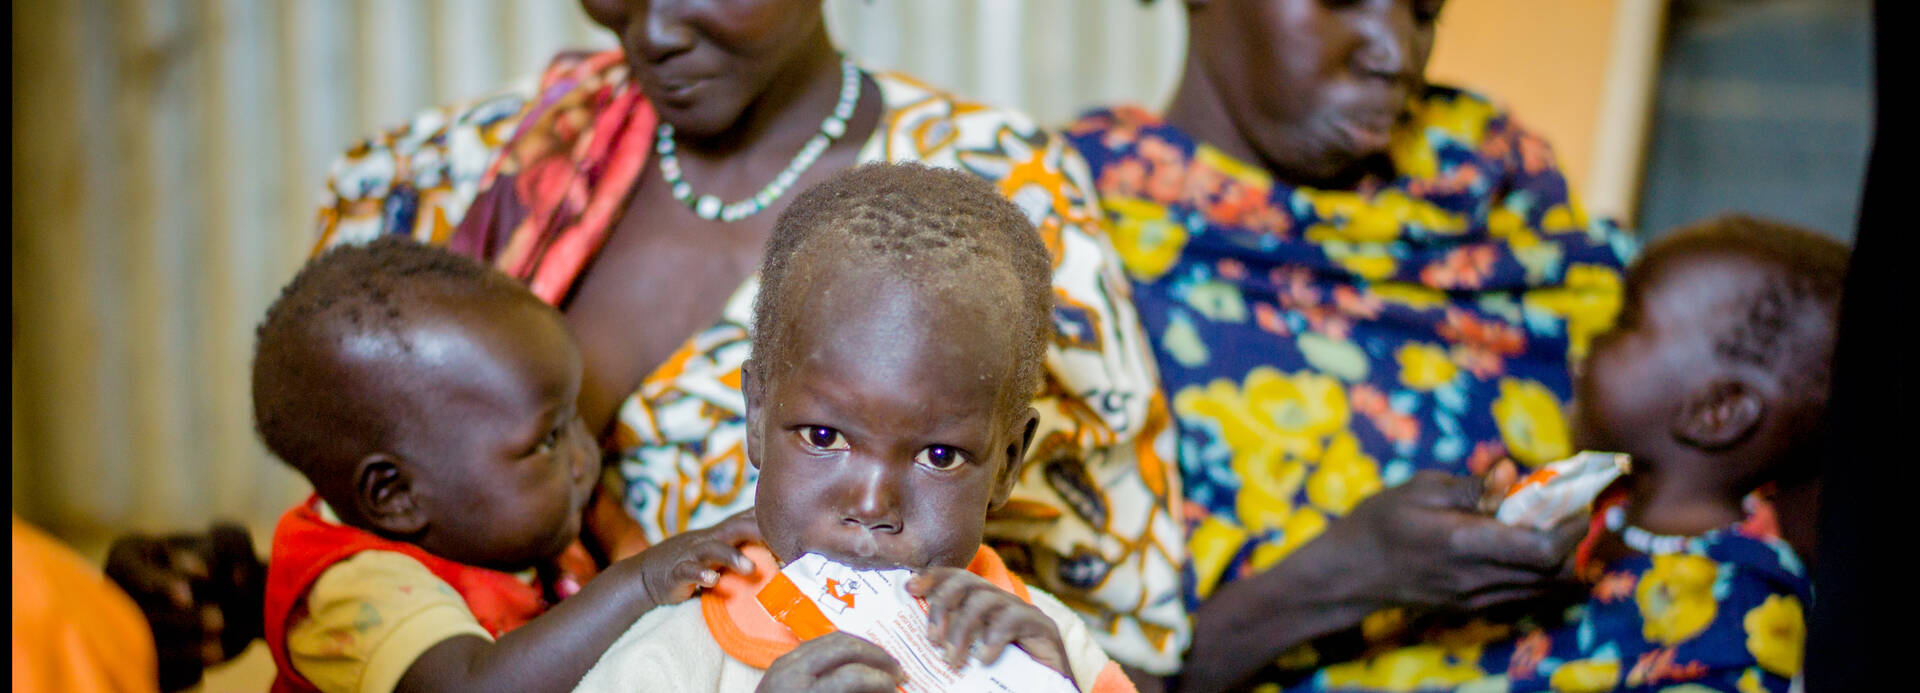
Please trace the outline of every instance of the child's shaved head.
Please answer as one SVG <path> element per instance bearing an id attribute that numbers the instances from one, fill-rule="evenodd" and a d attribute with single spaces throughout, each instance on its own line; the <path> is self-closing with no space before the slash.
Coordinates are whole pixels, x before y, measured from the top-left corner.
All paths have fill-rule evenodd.
<path id="1" fill-rule="evenodd" d="M 791 342 L 791 326 L 808 316 L 789 314 L 808 287 L 795 285 L 789 271 L 794 259 L 805 254 L 828 253 L 840 256 L 835 263 L 850 267 L 887 266 L 932 292 L 986 297 L 1002 308 L 1002 319 L 972 329 L 1005 331 L 1013 336 L 1014 387 L 1005 388 L 1001 411 L 1014 411 L 1036 392 L 1043 364 L 1044 348 L 1052 329 L 1051 260 L 1044 243 L 1028 218 L 989 182 L 963 172 L 911 164 L 868 164 L 844 171 L 801 194 L 779 218 L 767 247 L 755 309 L 753 375 L 763 379 L 776 376 L 797 357 L 784 351 Z"/>
<path id="2" fill-rule="evenodd" d="M 409 322 L 442 310 L 442 299 L 470 300 L 502 307 L 536 299 L 511 278 L 472 259 L 396 236 L 386 236 L 367 244 L 338 246 L 308 263 L 282 291 L 259 326 L 252 375 L 255 426 L 269 450 L 313 479 L 324 469 L 355 462 L 370 449 L 382 447 L 401 421 L 423 419 L 427 413 L 411 411 L 404 398 L 367 398 L 343 392 L 341 349 L 389 349 L 407 355 L 416 348 L 405 327 Z"/>
<path id="3" fill-rule="evenodd" d="M 1743 312 L 1719 326 L 1712 343 L 1714 354 L 1724 364 L 1749 366 L 1775 375 L 1796 407 L 1813 406 L 1823 411 L 1830 387 L 1831 361 L 1838 323 L 1839 303 L 1849 259 L 1849 250 L 1839 242 L 1810 230 L 1748 216 L 1732 215 L 1711 220 L 1675 231 L 1649 246 L 1627 277 L 1629 286 L 1652 280 L 1668 270 L 1674 260 L 1702 254 L 1719 253 L 1739 255 L 1755 260 L 1771 270 L 1745 296 Z"/>
<path id="4" fill-rule="evenodd" d="M 1581 447 L 1633 453 L 1636 464 L 1660 467 L 1667 476 L 1741 495 L 1764 481 L 1799 476 L 1812 471 L 1823 428 L 1841 291 L 1849 255 L 1845 246 L 1812 231 L 1748 217 L 1729 216 L 1681 229 L 1652 244 L 1628 272 L 1625 302 L 1617 325 L 1597 340 L 1577 384 L 1575 433 Z"/>

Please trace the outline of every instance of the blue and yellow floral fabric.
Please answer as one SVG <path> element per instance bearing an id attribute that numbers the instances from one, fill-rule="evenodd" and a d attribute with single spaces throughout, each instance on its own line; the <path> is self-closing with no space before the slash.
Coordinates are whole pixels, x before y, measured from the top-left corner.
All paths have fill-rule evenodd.
<path id="1" fill-rule="evenodd" d="M 1420 644 L 1326 667 L 1288 690 L 1297 693 L 1324 691 L 1589 691 L 1640 690 L 1682 693 L 1709 691 L 1751 693 L 1788 691 L 1802 664 L 1810 590 L 1802 565 L 1791 548 L 1777 538 L 1736 525 L 1690 539 L 1681 552 L 1667 555 L 1631 554 L 1606 565 L 1593 582 L 1587 601 L 1551 622 L 1522 621 L 1516 625 L 1472 624 L 1466 627 L 1418 634 Z"/>
<path id="2" fill-rule="evenodd" d="M 1570 395 L 1569 362 L 1581 355 L 1589 338 L 1610 326 L 1621 302 L 1621 269 L 1632 250 L 1631 238 L 1609 223 L 1591 223 L 1572 196 L 1546 144 L 1478 96 L 1435 86 L 1410 104 L 1410 117 L 1395 131 L 1389 155 L 1396 179 L 1368 179 L 1351 191 L 1309 189 L 1276 180 L 1257 164 L 1236 160 L 1134 107 L 1092 112 L 1070 128 L 1069 135 L 1091 166 L 1104 207 L 1181 431 L 1179 455 L 1189 542 L 1187 597 L 1195 605 L 1217 586 L 1278 561 L 1364 497 L 1424 469 L 1474 474 L 1505 455 L 1534 464 L 1571 453 L 1562 407 Z"/>

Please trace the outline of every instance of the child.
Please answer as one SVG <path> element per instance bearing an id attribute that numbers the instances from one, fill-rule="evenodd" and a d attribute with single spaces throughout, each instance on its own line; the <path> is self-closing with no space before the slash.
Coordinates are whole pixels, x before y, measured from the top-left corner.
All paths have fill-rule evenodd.
<path id="1" fill-rule="evenodd" d="M 513 573 L 551 562 L 574 540 L 600 465 L 599 450 L 575 412 L 583 361 L 562 316 L 508 277 L 460 256 L 391 236 L 364 246 L 339 248 L 311 262 L 282 292 L 260 327 L 252 377 L 256 424 L 268 448 L 310 480 L 317 494 L 285 513 L 274 534 L 265 602 L 265 634 L 279 670 L 275 690 L 568 690 L 621 632 L 652 607 L 685 599 L 724 569 L 754 570 L 735 545 L 759 537 L 750 515 L 733 518 L 710 530 L 682 535 L 611 566 L 582 590 L 550 609 L 541 591 Z"/>
<path id="2" fill-rule="evenodd" d="M 1426 685 L 1460 685 L 1488 674 L 1503 678 L 1502 690 L 1599 690 L 1677 687 L 1667 690 L 1786 691 L 1800 667 L 1810 586 L 1795 551 L 1777 536 L 1764 505 L 1744 500 L 1770 482 L 1799 482 L 1814 473 L 1820 456 L 1839 299 L 1848 260 L 1845 246 L 1808 231 L 1746 217 L 1727 217 L 1679 230 L 1653 243 L 1629 270 L 1624 308 L 1614 329 L 1597 339 L 1577 378 L 1573 431 L 1579 448 L 1628 453 L 1633 468 L 1595 503 L 1592 530 L 1578 552 L 1578 573 L 1590 585 L 1584 605 L 1569 613 L 1511 629 L 1480 623 L 1466 630 L 1426 631 L 1421 645 L 1322 670 L 1307 687 L 1318 690 L 1386 687 L 1393 671 L 1431 674 Z"/>
<path id="3" fill-rule="evenodd" d="M 986 513 L 1007 500 L 1039 419 L 1028 402 L 1039 387 L 1044 346 L 1052 333 L 1049 251 L 1020 210 L 975 176 L 914 165 L 866 165 L 843 172 L 801 195 L 779 218 L 768 246 L 755 308 L 753 357 L 744 370 L 750 461 L 760 469 L 755 511 L 766 546 L 747 549 L 759 565 L 755 581 L 729 575 L 699 600 L 651 612 L 620 638 L 581 683 L 588 690 L 797 690 L 815 687 L 889 691 L 899 683 L 900 667 L 874 644 L 839 632 L 801 642 L 763 610 L 754 596 L 780 566 L 811 552 L 859 568 L 909 567 L 918 573 L 908 590 L 928 601 L 930 636 L 956 665 L 972 654 L 992 662 L 1010 644 L 1071 679 L 1083 690 L 1132 690 L 1119 668 L 1099 650 L 1078 618 L 1054 598 L 1013 578 L 995 553 L 981 544 Z"/>

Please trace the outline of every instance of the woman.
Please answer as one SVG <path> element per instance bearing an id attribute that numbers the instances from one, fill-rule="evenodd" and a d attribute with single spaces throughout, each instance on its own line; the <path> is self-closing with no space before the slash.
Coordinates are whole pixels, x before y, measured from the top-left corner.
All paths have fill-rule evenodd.
<path id="1" fill-rule="evenodd" d="M 1179 426 L 1196 634 L 1181 689 L 1209 690 L 1258 679 L 1281 680 L 1342 656 L 1326 636 L 1354 631 L 1367 615 L 1398 608 L 1471 609 L 1534 598 L 1549 590 L 1580 526 L 1551 534 L 1505 527 L 1475 511 L 1479 475 L 1505 456 L 1531 465 L 1570 453 L 1560 407 L 1570 394 L 1568 366 L 1616 313 L 1626 238 L 1610 226 L 1587 223 L 1545 145 L 1479 97 L 1423 81 L 1441 1 L 1189 0 L 1189 51 L 1181 82 L 1163 118 L 1132 107 L 1094 112 L 1069 128 L 1070 137 L 1090 162 Z M 1267 669 L 1284 655 L 1289 673 Z"/>
<path id="2" fill-rule="evenodd" d="M 1017 114 L 966 103 L 903 76 L 867 73 L 839 55 L 826 32 L 820 1 L 766 0 L 729 2 L 587 0 L 589 17 L 621 38 L 621 50 L 556 58 L 533 89 L 519 89 L 461 108 L 433 112 L 355 147 L 336 167 L 321 214 L 320 247 L 399 232 L 475 254 L 529 283 L 536 294 L 561 308 L 579 339 L 587 366 L 580 407 L 587 425 L 604 433 L 608 475 L 589 529 L 603 558 L 619 558 L 676 533 L 705 527 L 751 504 L 756 473 L 744 458 L 739 366 L 748 354 L 750 314 L 763 243 L 792 192 L 858 162 L 914 160 L 968 170 L 995 182 L 1032 216 L 1055 255 L 1058 336 L 1049 353 L 1049 378 L 1035 406 L 1043 413 L 1034 455 L 1014 499 L 989 529 L 1012 560 L 1047 587 L 1072 596 L 1113 654 L 1135 665 L 1169 671 L 1185 643 L 1185 619 L 1177 595 L 1180 542 L 1173 518 L 1172 435 L 1130 307 L 1120 300 L 1126 287 L 1088 198 L 1084 164 L 1064 143 Z"/>

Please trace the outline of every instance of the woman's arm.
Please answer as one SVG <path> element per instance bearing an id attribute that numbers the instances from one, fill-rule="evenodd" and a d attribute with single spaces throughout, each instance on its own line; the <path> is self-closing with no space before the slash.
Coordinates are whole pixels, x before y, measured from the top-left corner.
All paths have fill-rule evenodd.
<path id="1" fill-rule="evenodd" d="M 1321 636 L 1357 626 L 1371 612 L 1394 607 L 1469 612 L 1550 595 L 1563 583 L 1567 560 L 1585 530 L 1585 518 L 1573 518 L 1547 533 L 1499 524 L 1478 509 L 1482 493 L 1481 481 L 1424 471 L 1403 484 L 1361 501 L 1350 514 L 1266 572 L 1222 586 L 1195 614 L 1194 641 L 1180 678 L 1180 691 L 1211 691 L 1229 688 L 1291 649 Z"/>

